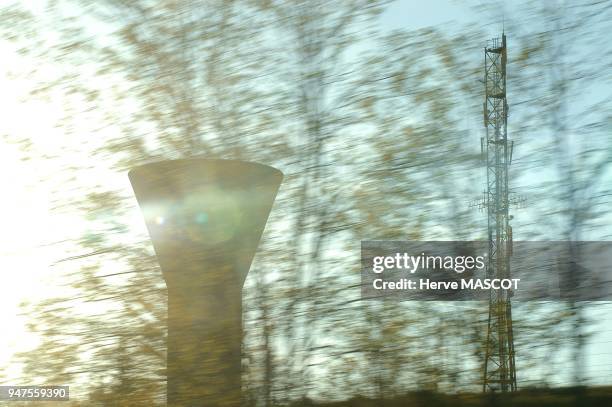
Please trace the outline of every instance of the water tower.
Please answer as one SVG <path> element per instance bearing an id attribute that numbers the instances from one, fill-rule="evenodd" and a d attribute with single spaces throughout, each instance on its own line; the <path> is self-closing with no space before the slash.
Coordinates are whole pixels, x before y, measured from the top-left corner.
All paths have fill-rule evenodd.
<path id="1" fill-rule="evenodd" d="M 282 173 L 274 168 L 259 164 L 234 160 L 198 159 L 183 159 L 147 164 L 130 170 L 129 177 L 142 212 L 168 289 L 167 396 L 169 406 L 240 406 L 241 396 L 242 288 L 282 179 Z"/>

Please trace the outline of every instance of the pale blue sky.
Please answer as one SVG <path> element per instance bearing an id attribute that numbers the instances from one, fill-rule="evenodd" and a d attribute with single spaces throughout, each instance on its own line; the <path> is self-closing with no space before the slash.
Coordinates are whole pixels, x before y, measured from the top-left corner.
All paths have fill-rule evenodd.
<path id="1" fill-rule="evenodd" d="M 5 230 L 18 230 L 23 233 L 0 236 L 3 248 L 1 255 L 3 267 L 8 270 L 19 268 L 27 272 L 15 273 L 11 283 L 0 287 L 0 316 L 6 323 L 6 329 L 0 339 L 0 367 L 9 360 L 11 351 L 34 345 L 23 329 L 24 318 L 17 317 L 19 301 L 27 298 L 33 300 L 49 295 L 49 289 L 44 281 L 50 272 L 49 265 L 65 254 L 59 249 L 41 245 L 64 239 L 75 238 L 82 230 L 82 219 L 50 215 L 50 197 L 54 194 L 53 185 L 39 186 L 31 163 L 20 162 L 16 157 L 19 152 L 3 148 L 0 152 L 0 168 L 5 169 L 4 190 L 16 199 L 0 201 L 1 212 L 14 214 L 6 220 Z M 40 101 L 22 100 L 28 94 L 29 84 L 27 78 L 13 79 L 8 73 L 8 66 L 16 67 L 36 62 L 17 55 L 9 46 L 0 43 L 0 51 L 6 64 L 0 68 L 0 86 L 3 90 L 0 101 L 5 118 L 0 126 L 0 130 L 32 137 L 40 145 L 51 150 L 59 149 L 59 145 L 53 142 L 59 134 L 53 124 L 63 116 L 56 103 L 44 103 Z M 414 1 L 404 0 L 392 4 L 382 17 L 382 26 L 387 29 L 401 28 L 413 29 L 436 25 L 447 27 L 451 33 L 460 25 L 472 22 L 479 24 L 491 37 L 498 35 L 502 21 L 482 22 L 472 8 L 462 2 L 447 0 Z M 612 306 L 594 311 L 591 316 L 597 316 L 599 322 L 595 329 L 600 332 L 593 337 L 592 344 L 588 347 L 587 372 L 591 377 L 612 378 Z M 102 171 L 91 175 L 113 180 L 114 185 L 129 188 L 127 177 L 123 174 L 110 173 Z M 540 220 L 537 211 L 537 204 L 520 211 L 516 218 L 528 226 L 530 219 Z M 472 135 L 475 151 L 480 149 L 480 122 L 467 124 L 476 133 Z M 82 121 L 82 129 L 85 134 L 100 118 L 86 116 Z M 87 152 L 78 153 L 68 158 L 74 162 L 87 160 Z M 589 97 L 605 96 L 605 88 L 601 87 Z M 132 223 L 135 229 L 142 228 L 142 220 L 138 218 Z M 516 145 L 516 156 L 520 157 L 525 146 Z M 521 235 L 520 221 L 515 224 L 515 236 Z M 479 184 L 474 192 L 475 197 L 479 197 L 483 186 Z M 523 384 L 524 374 L 519 370 L 519 387 Z M 566 384 L 568 377 L 558 376 L 558 382 Z M 44 166 L 38 166 L 38 172 L 52 170 Z M 518 355 L 518 366 L 520 370 L 521 349 L 517 349 Z M 475 59 L 482 60 L 482 51 L 474 55 Z M 12 287 L 28 287 L 28 291 L 16 290 Z M 509 40 L 512 45 L 512 33 L 508 31 Z M 32 120 L 32 112 L 36 112 L 36 120 Z M 483 47 L 488 37 L 481 40 Z M 543 226 L 539 223 L 528 227 Z M 511 107 L 514 100 L 508 100 Z"/>
<path id="2" fill-rule="evenodd" d="M 382 16 L 383 27 L 390 29 L 416 29 L 431 26 L 447 27 L 450 34 L 457 31 L 462 25 L 473 24 L 487 33 L 488 37 L 482 39 L 481 50 L 489 38 L 500 36 L 504 24 L 503 20 L 509 17 L 520 18 L 521 10 L 511 8 L 519 2 L 496 2 L 441 0 L 418 1 L 400 0 L 392 4 Z M 590 344 L 586 347 L 586 376 L 594 383 L 609 384 L 612 377 L 612 303 L 605 306 L 587 308 L 587 314 L 593 320 L 589 330 L 593 332 Z M 520 240 L 525 233 L 536 231 L 549 239 L 562 240 L 556 233 L 547 219 L 546 206 L 540 206 L 540 202 L 527 203 L 527 207 L 513 212 L 515 216 L 514 231 L 515 239 Z M 539 166 L 530 169 L 528 165 L 521 168 L 523 175 L 520 181 L 511 179 L 511 187 L 515 187 L 519 195 L 529 196 L 529 192 L 545 179 L 553 180 L 554 169 L 546 175 Z M 611 88 L 596 82 L 589 90 L 585 91 L 583 100 L 577 101 L 572 99 L 569 109 L 582 109 L 598 100 L 610 98 Z M 609 210 L 602 220 L 609 225 L 593 233 L 585 233 L 585 240 L 609 240 L 612 233 L 611 214 Z M 467 125 L 470 131 L 475 152 L 480 149 L 479 140 L 484 133 L 481 121 L 471 120 Z M 496 4 L 498 17 L 485 21 L 473 6 Z M 571 378 L 567 369 L 551 377 L 552 383 L 569 385 Z M 517 358 L 519 387 L 526 385 L 526 373 L 520 371 L 520 366 L 522 354 L 521 349 L 517 349 Z M 525 154 L 525 149 L 536 148 L 531 146 L 515 144 L 515 160 Z M 513 33 L 505 27 L 511 53 Z M 484 183 L 475 187 L 474 196 L 477 197 L 484 187 Z M 539 26 L 523 27 L 528 32 L 537 33 Z M 508 90 L 512 91 L 512 71 L 509 75 Z M 478 60 L 483 60 L 482 50 L 473 56 Z M 509 139 L 513 138 L 511 116 L 509 126 Z M 510 111 L 513 112 L 513 99 L 509 96 Z M 612 179 L 612 172 L 609 167 L 607 179 Z M 587 1 L 567 3 L 572 5 L 587 3 Z M 520 109 L 530 109 L 528 105 L 521 105 Z M 536 134 L 534 138 L 542 139 L 542 134 Z M 482 168 L 483 180 L 485 172 Z"/>

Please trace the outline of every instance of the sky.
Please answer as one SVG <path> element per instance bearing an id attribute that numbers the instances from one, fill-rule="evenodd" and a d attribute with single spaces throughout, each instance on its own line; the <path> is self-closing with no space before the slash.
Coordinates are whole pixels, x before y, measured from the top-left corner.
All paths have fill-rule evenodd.
<path id="1" fill-rule="evenodd" d="M 403 28 L 422 28 L 430 26 L 448 27 L 451 32 L 462 25 L 475 24 L 490 36 L 483 39 L 482 48 L 488 39 L 500 36 L 504 28 L 509 39 L 509 47 L 512 47 L 512 32 L 506 30 L 504 20 L 508 14 L 516 18 L 520 16 L 515 10 L 510 10 L 511 2 L 502 1 L 490 3 L 497 6 L 499 17 L 484 22 L 481 16 L 475 13 L 474 2 L 447 0 L 432 0 L 424 2 L 406 1 L 394 2 L 382 16 L 382 25 L 388 29 Z M 590 327 L 593 334 L 585 353 L 586 376 L 591 378 L 591 383 L 608 384 L 612 374 L 612 303 L 596 308 L 588 308 L 587 314 L 594 324 Z M 546 220 L 541 217 L 541 208 L 537 202 L 526 203 L 526 208 L 512 212 L 516 218 L 514 226 L 515 239 L 519 240 L 535 228 L 541 229 Z M 515 180 L 513 186 L 521 194 L 529 195 L 530 189 L 537 188 L 537 183 L 546 180 L 546 175 L 539 170 L 532 168 L 519 183 Z M 609 97 L 609 88 L 595 84 L 582 103 Z M 483 133 L 482 123 L 468 122 L 466 125 L 472 134 L 475 150 L 480 149 L 479 140 Z M 517 348 L 517 359 L 519 387 L 529 385 L 529 374 L 520 371 L 521 350 Z M 609 239 L 612 231 L 612 226 L 604 231 L 586 235 L 585 240 Z M 571 375 L 558 372 L 553 380 L 559 384 L 571 383 Z M 515 148 L 515 160 L 519 160 L 526 150 L 534 147 L 517 144 Z M 512 72 L 508 72 L 509 81 L 508 86 L 510 93 L 512 86 Z M 509 124 L 509 138 L 512 139 L 512 115 Z M 512 99 L 509 95 L 508 102 L 512 110 Z M 609 213 L 603 220 L 612 220 Z M 537 30 L 537 27 L 528 27 L 527 30 Z M 612 181 L 612 175 L 607 178 Z M 483 167 L 483 181 L 485 171 Z M 537 176 L 532 175 L 537 171 Z"/>
<path id="2" fill-rule="evenodd" d="M 0 141 L 0 174 L 3 187 L 3 197 L 0 201 L 0 212 L 3 216 L 3 227 L 0 231 L 0 265 L 5 275 L 0 286 L 0 319 L 3 323 L 0 338 L 0 374 L 3 366 L 7 366 L 14 352 L 33 348 L 37 342 L 25 329 L 26 317 L 22 316 L 19 304 L 24 301 L 36 301 L 61 292 L 54 277 L 60 274 L 59 266 L 53 264 L 59 260 L 73 254 L 74 246 L 66 242 L 83 234 L 83 218 L 71 212 L 59 213 L 53 210 L 53 203 L 64 179 L 56 161 L 23 161 L 18 146 Z M 27 76 L 15 74 L 26 70 L 28 65 L 38 62 L 17 53 L 13 46 L 0 39 L 0 111 L 3 117 L 0 123 L 0 135 L 6 134 L 32 139 L 38 150 L 50 155 L 63 154 L 62 146 L 80 144 L 78 139 L 66 140 L 56 125 L 64 116 L 63 105 L 56 100 L 34 100 L 28 97 L 32 85 Z M 381 18 L 384 28 L 419 28 L 434 25 L 449 25 L 477 21 L 473 10 L 465 6 L 463 2 L 444 0 L 432 0 L 421 2 L 405 0 L 394 3 Z M 597 332 L 587 350 L 587 363 L 593 376 L 612 377 L 612 314 L 609 309 L 595 313 L 600 322 L 595 329 Z M 66 162 L 87 168 L 87 179 L 103 177 L 119 188 L 129 189 L 127 177 L 112 172 L 101 163 L 90 168 L 88 152 L 92 145 L 85 145 L 63 158 Z M 77 130 L 84 134 L 102 125 L 102 117 L 88 116 L 77 122 Z M 502 21 L 485 24 L 492 37 L 497 35 Z M 35 12 L 40 12 L 40 2 L 31 1 L 23 3 Z M 137 213 L 132 223 L 135 229 L 143 230 L 142 220 Z M 10 378 L 18 375 L 18 368 L 13 366 L 6 373 Z M 48 66 L 48 75 L 53 75 L 64 67 Z M 58 175 L 54 182 L 39 182 L 50 174 Z"/>

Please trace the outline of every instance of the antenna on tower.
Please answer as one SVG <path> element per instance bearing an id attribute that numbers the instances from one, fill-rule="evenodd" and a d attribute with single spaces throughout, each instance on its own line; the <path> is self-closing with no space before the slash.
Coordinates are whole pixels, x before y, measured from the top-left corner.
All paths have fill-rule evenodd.
<path id="1" fill-rule="evenodd" d="M 501 4 L 502 22 L 502 36 L 506 35 L 505 34 L 505 1 L 502 1 Z"/>
<path id="2" fill-rule="evenodd" d="M 506 96 L 506 69 L 507 53 L 505 31 L 500 38 L 491 39 L 485 48 L 485 67 L 484 81 L 485 85 L 484 122 L 486 133 L 485 139 L 480 144 L 485 157 L 487 180 L 487 187 L 483 201 L 483 209 L 487 210 L 488 238 L 489 242 L 488 251 L 487 278 L 503 279 L 510 278 L 510 258 L 512 254 L 512 230 L 510 223 L 509 207 L 512 203 L 509 194 L 508 179 L 509 167 L 512 157 L 513 143 L 508 143 L 507 130 L 508 106 Z M 487 334 L 486 339 L 483 384 L 483 392 L 497 391 L 509 392 L 516 391 L 516 375 L 511 306 L 512 289 L 490 289 Z"/>

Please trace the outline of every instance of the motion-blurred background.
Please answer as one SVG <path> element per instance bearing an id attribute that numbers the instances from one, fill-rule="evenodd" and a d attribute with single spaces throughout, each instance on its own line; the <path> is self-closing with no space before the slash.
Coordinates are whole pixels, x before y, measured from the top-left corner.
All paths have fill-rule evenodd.
<path id="1" fill-rule="evenodd" d="M 512 210 L 514 240 L 611 240 L 612 232 L 610 202 L 612 179 L 612 1 L 521 1 L 517 2 L 256 0 L 164 1 L 132 0 L 0 1 L 0 170 L 1 182 L 0 384 L 70 384 L 72 405 L 151 406 L 165 404 L 166 288 L 127 176 L 127 170 L 143 163 L 196 156 L 256 161 L 281 169 L 286 175 L 243 291 L 243 393 L 245 405 L 284 405 L 308 399 L 326 403 L 362 396 L 384 401 L 425 390 L 434 395 L 481 392 L 487 303 L 360 301 L 360 240 L 487 240 L 486 214 L 475 205 L 486 187 L 482 156 L 485 44 L 504 31 L 508 39 L 508 135 L 515 143 L 509 185 L 524 204 Z M 612 384 L 612 303 L 558 302 L 513 303 L 518 388 L 583 386 L 590 390 Z"/>

